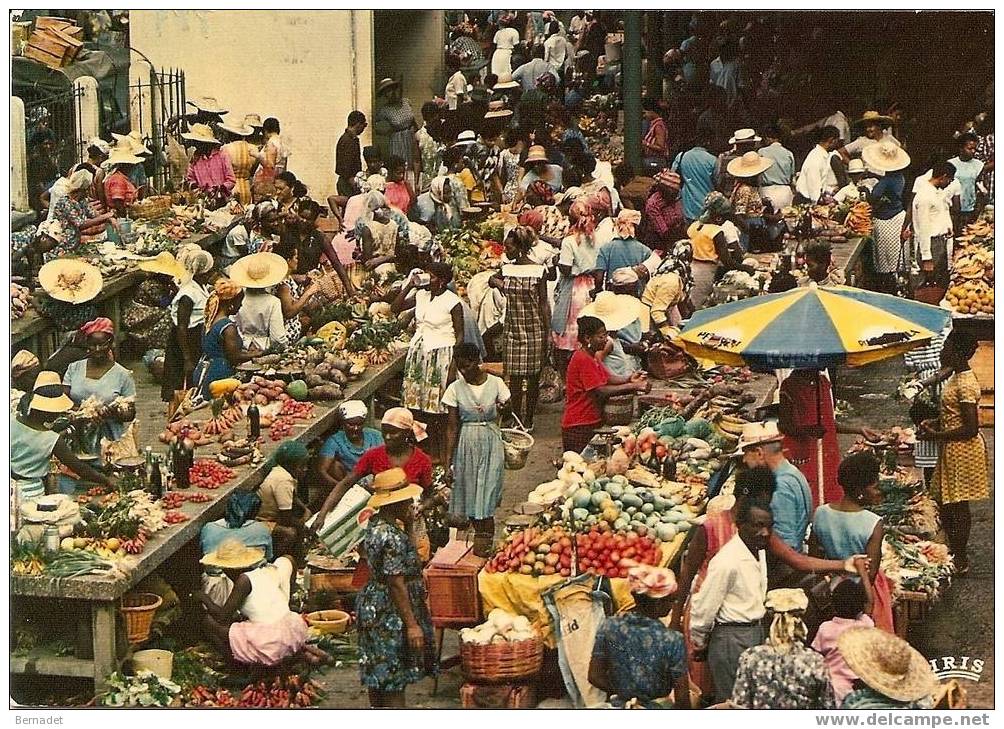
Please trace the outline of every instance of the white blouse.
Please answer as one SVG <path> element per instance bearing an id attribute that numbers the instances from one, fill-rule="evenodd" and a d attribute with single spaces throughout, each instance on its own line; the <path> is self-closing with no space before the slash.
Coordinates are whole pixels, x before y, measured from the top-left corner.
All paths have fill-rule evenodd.
<path id="1" fill-rule="evenodd" d="M 248 290 L 240 309 L 236 316 L 236 322 L 245 348 L 249 348 L 252 343 L 264 351 L 273 345 L 286 343 L 285 328 L 280 299 L 263 291 Z"/>
<path id="2" fill-rule="evenodd" d="M 455 331 L 453 325 L 452 310 L 462 302 L 456 294 L 449 290 L 433 298 L 429 290 L 423 289 L 416 292 L 415 301 L 416 330 L 412 340 L 412 345 L 420 341 L 425 352 L 446 347 L 454 347 L 457 343 Z"/>
<path id="3" fill-rule="evenodd" d="M 173 323 L 177 326 L 178 322 L 178 312 L 180 300 L 185 296 L 193 302 L 193 306 L 188 325 L 189 329 L 204 325 L 204 311 L 208 296 L 202 285 L 192 279 L 180 286 L 178 292 L 172 300 L 170 306 L 170 316 Z"/>

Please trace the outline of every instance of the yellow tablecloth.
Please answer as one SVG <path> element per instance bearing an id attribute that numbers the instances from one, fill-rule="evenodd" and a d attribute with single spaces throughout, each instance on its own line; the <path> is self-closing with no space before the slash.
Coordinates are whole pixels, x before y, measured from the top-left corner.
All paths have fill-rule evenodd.
<path id="1" fill-rule="evenodd" d="M 516 573 L 502 572 L 492 573 L 482 570 L 477 577 L 485 617 L 492 609 L 499 608 L 511 613 L 528 618 L 542 637 L 546 646 L 553 648 L 555 644 L 550 625 L 550 618 L 541 596 L 548 589 L 566 579 L 559 575 L 536 577 Z M 615 612 L 624 612 L 634 607 L 634 601 L 626 579 L 614 578 L 610 580 L 613 592 Z M 683 531 L 670 542 L 661 545 L 662 557 L 660 566 L 670 565 L 677 558 L 688 533 Z"/>

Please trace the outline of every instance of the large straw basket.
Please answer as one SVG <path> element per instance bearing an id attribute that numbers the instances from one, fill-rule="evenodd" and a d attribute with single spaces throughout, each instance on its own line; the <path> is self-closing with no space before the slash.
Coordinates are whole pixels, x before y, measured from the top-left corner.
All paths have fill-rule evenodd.
<path id="1" fill-rule="evenodd" d="M 524 467 L 534 443 L 534 438 L 528 433 L 518 428 L 502 428 L 501 432 L 503 441 L 505 468 L 509 470 L 519 470 Z"/>
<path id="2" fill-rule="evenodd" d="M 529 678 L 540 672 L 543 660 L 543 645 L 538 637 L 529 640 L 481 645 L 462 641 L 460 645 L 461 661 L 464 675 L 470 681 L 478 683 L 506 683 Z"/>
<path id="3" fill-rule="evenodd" d="M 155 594 L 149 593 L 131 593 L 123 596 L 120 611 L 125 619 L 128 641 L 134 645 L 142 643 L 148 639 L 155 613 L 162 603 L 162 598 Z"/>

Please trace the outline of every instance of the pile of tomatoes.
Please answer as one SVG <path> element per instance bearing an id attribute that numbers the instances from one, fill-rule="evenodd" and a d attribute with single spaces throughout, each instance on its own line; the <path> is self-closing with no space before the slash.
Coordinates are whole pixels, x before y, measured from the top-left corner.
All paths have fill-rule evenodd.
<path id="1" fill-rule="evenodd" d="M 193 486 L 208 489 L 215 489 L 224 484 L 234 477 L 234 471 L 216 461 L 207 459 L 199 459 L 189 470 L 189 483 Z"/>
<path id="2" fill-rule="evenodd" d="M 294 423 L 294 419 L 290 417 L 277 417 L 272 423 L 269 429 L 270 440 L 274 442 L 281 440 L 289 436 L 292 432 Z"/>
<path id="3" fill-rule="evenodd" d="M 167 511 L 164 516 L 164 520 L 166 524 L 171 525 L 181 523 L 189 520 L 189 516 L 179 511 Z"/>
<path id="4" fill-rule="evenodd" d="M 309 402 L 303 402 L 290 399 L 283 402 L 279 415 L 285 417 L 296 419 L 308 419 L 312 416 L 312 412 L 314 408 L 313 404 Z"/>

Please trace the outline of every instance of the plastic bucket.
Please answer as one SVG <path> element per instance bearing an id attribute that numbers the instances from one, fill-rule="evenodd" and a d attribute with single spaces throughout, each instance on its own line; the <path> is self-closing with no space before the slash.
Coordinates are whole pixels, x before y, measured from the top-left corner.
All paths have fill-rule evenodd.
<path id="1" fill-rule="evenodd" d="M 172 675 L 173 667 L 173 653 L 169 651 L 157 649 L 148 649 L 135 652 L 132 658 L 133 670 L 137 673 L 142 670 L 148 670 L 160 677 L 166 680 L 170 680 Z"/>

